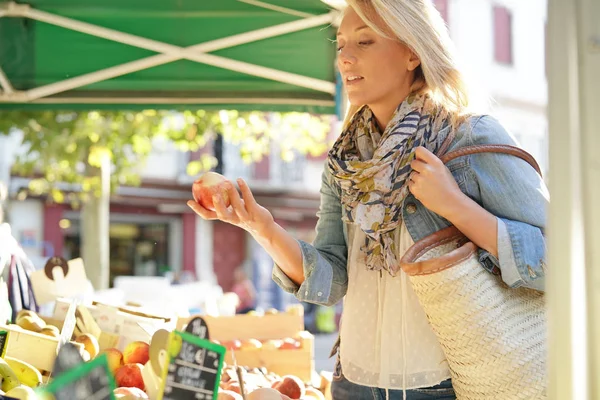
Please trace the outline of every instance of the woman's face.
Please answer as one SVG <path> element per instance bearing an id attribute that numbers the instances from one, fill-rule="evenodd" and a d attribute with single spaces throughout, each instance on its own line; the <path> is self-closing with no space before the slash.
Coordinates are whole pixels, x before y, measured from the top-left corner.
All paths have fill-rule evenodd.
<path id="1" fill-rule="evenodd" d="M 370 28 L 366 24 L 352 8 L 348 7 L 341 23 L 337 34 L 338 64 L 350 103 L 357 106 L 368 105 L 373 109 L 379 107 L 396 107 L 408 94 L 414 78 L 414 71 L 419 64 L 419 60 L 409 48 L 398 40 L 389 39 L 378 34 Z M 374 22 L 386 33 L 390 30 L 377 15 Z M 390 31 L 390 37 L 394 36 Z"/>

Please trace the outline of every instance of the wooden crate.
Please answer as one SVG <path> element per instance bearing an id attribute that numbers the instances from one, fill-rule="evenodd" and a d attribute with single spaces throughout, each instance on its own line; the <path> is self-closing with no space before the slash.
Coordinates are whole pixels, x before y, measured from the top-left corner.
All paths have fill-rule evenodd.
<path id="1" fill-rule="evenodd" d="M 301 348 L 280 350 L 270 348 L 254 349 L 239 349 L 234 351 L 236 361 L 238 365 L 250 367 L 264 367 L 269 371 L 281 375 L 295 375 L 306 382 L 311 382 L 314 368 L 314 336 L 308 332 L 304 330 L 304 321 L 303 316 L 283 312 L 271 315 L 240 315 L 225 317 L 202 316 L 208 327 L 210 338 L 222 342 L 237 340 L 257 339 L 261 341 L 276 339 L 295 338 L 301 342 Z M 192 317 L 178 321 L 178 329 L 183 330 Z M 225 363 L 233 364 L 233 356 L 231 351 L 226 351 Z"/>
<path id="2" fill-rule="evenodd" d="M 281 375 L 294 375 L 306 382 L 312 381 L 314 366 L 314 336 L 308 332 L 304 331 L 295 336 L 301 343 L 301 348 L 297 349 L 284 350 L 270 349 L 240 349 L 233 352 L 228 350 L 225 357 L 225 362 L 233 366 L 233 355 L 238 365 L 252 367 L 264 367 L 269 371 Z"/>
<path id="3" fill-rule="evenodd" d="M 6 355 L 27 362 L 42 371 L 52 371 L 53 365 L 56 357 L 59 340 L 53 337 L 25 330 L 16 325 L 0 325 L 0 330 L 8 330 L 10 333 Z"/>

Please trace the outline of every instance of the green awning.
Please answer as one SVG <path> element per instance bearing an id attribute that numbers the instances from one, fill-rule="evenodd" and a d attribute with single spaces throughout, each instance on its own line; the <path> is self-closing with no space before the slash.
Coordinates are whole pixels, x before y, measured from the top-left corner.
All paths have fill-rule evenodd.
<path id="1" fill-rule="evenodd" d="M 335 11 L 320 0 L 29 0 L 25 2 L 0 3 L 0 91 L 0 109 L 97 108 L 177 108 L 181 107 L 226 108 L 265 110 L 294 110 L 333 114 L 335 110 L 335 48 L 333 43 Z"/>

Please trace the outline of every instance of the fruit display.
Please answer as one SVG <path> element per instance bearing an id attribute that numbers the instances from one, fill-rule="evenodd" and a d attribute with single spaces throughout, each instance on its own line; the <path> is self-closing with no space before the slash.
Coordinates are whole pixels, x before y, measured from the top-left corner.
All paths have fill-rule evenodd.
<path id="1" fill-rule="evenodd" d="M 268 371 L 264 368 L 251 368 L 243 368 L 241 374 L 247 400 L 325 400 L 324 394 L 317 388 L 305 384 L 299 377 L 292 375 L 288 375 L 280 376 Z M 239 375 L 235 368 L 231 366 L 226 366 L 221 376 L 221 382 L 219 386 L 219 400 L 235 400 L 242 399 Z"/>
<path id="2" fill-rule="evenodd" d="M 224 366 L 218 386 L 218 399 L 242 399 L 242 390 L 248 400 L 268 399 L 287 400 L 325 400 L 322 389 L 311 385 L 313 374 L 313 336 L 304 330 L 302 311 L 295 306 L 284 312 L 272 309 L 259 313 L 229 317 L 202 316 L 208 328 L 211 341 L 225 347 Z M 85 325 L 78 323 L 70 341 L 79 351 L 84 363 L 94 360 L 101 355 L 106 357 L 108 371 L 114 383 L 114 397 L 121 400 L 158 399 L 164 387 L 162 376 L 168 357 L 178 355 L 183 343 L 173 341 L 172 329 L 186 330 L 187 318 L 176 328 L 160 329 L 147 341 L 140 340 L 120 341 L 120 346 L 104 348 L 99 342 L 98 331 L 86 331 Z M 62 321 L 43 318 L 30 311 L 23 311 L 18 314 L 15 323 L 2 328 L 10 331 L 6 356 L 0 362 L 1 393 L 17 399 L 46 400 L 36 389 L 43 388 L 46 383 L 54 381 L 59 385 L 59 380 L 51 374 L 61 334 Z M 94 325 L 92 321 L 87 321 L 88 326 Z M 233 368 L 234 363 L 242 367 Z"/>
<path id="3" fill-rule="evenodd" d="M 314 347 L 314 339 L 313 335 L 304 330 L 304 323 L 302 306 L 293 305 L 283 312 L 271 308 L 263 313 L 254 312 L 241 315 L 216 317 L 210 316 L 201 316 L 207 325 L 210 337 L 212 341 L 223 346 L 228 350 L 225 356 L 225 362 L 231 365 L 235 361 L 239 364 L 254 368 L 263 367 L 277 374 L 283 375 L 290 374 L 294 375 L 305 381 L 310 381 L 313 373 Z M 178 329 L 183 330 L 187 324 L 194 316 L 178 323 Z"/>

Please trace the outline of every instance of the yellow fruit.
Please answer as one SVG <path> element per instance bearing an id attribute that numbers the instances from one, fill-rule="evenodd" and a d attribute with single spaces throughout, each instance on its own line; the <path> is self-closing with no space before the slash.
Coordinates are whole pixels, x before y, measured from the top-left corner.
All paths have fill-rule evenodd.
<path id="1" fill-rule="evenodd" d="M 21 383 L 34 389 L 42 383 L 42 375 L 39 370 L 30 364 L 20 360 L 8 356 L 4 358 L 6 362 L 11 368 Z"/>
<path id="2" fill-rule="evenodd" d="M 39 316 L 34 312 L 30 310 L 21 310 L 17 313 L 16 320 L 18 320 L 24 316 L 30 316 L 36 318 Z"/>
<path id="3" fill-rule="evenodd" d="M 6 392 L 7 392 L 16 387 L 20 386 L 20 382 L 16 374 L 9 365 L 4 359 L 0 358 L 0 375 L 2 378 L 2 382 L 1 389 Z"/>
<path id="4" fill-rule="evenodd" d="M 88 352 L 91 359 L 95 358 L 98 354 L 100 349 L 99 348 L 99 344 L 97 338 L 89 333 L 85 333 L 80 335 L 76 337 L 75 342 L 82 343 L 84 346 L 86 351 Z"/>
<path id="5" fill-rule="evenodd" d="M 29 330 L 35 332 L 40 332 L 46 325 L 44 321 L 40 318 L 36 316 L 34 317 L 29 315 L 25 315 L 17 320 L 17 324 L 24 329 Z"/>
<path id="6" fill-rule="evenodd" d="M 20 385 L 6 392 L 6 396 L 21 400 L 37 400 L 38 398 L 37 394 L 35 393 L 33 389 L 29 387 L 24 385 Z"/>
<path id="7" fill-rule="evenodd" d="M 57 338 L 60 338 L 60 331 L 56 326 L 50 325 L 46 325 L 39 333 L 49 336 Z"/>

